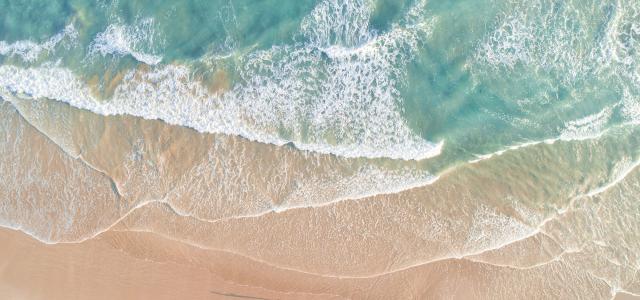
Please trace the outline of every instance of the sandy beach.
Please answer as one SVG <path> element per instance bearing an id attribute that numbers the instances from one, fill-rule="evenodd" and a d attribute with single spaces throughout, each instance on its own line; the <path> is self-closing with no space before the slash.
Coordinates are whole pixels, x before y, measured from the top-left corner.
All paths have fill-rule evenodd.
<path id="1" fill-rule="evenodd" d="M 309 169 L 321 179 L 352 175 L 328 170 L 332 157 L 297 155 L 295 151 L 264 146 L 240 139 L 224 138 L 225 148 L 213 156 L 204 149 L 218 138 L 158 122 L 128 117 L 103 117 L 49 101 L 39 107 L 18 104 L 19 113 L 10 102 L 3 102 L 5 158 L 23 167 L 11 169 L 16 179 L 24 182 L 35 173 L 41 179 L 19 189 L 4 188 L 6 198 L 18 198 L 28 191 L 31 207 L 8 203 L 3 206 L 3 218 L 13 220 L 12 228 L 29 228 L 28 234 L 3 228 L 2 288 L 5 293 L 28 299 L 100 298 L 105 299 L 172 298 L 186 296 L 191 299 L 232 298 L 297 299 L 302 298 L 335 299 L 393 298 L 464 299 L 470 297 L 506 299 L 515 294 L 533 298 L 569 294 L 566 285 L 577 284 L 594 298 L 606 298 L 613 283 L 629 292 L 637 288 L 634 270 L 615 273 L 599 261 L 613 254 L 584 244 L 588 239 L 621 239 L 628 230 L 590 231 L 602 224 L 630 217 L 625 224 L 632 224 L 636 203 L 617 196 L 636 189 L 636 171 L 593 197 L 582 196 L 616 178 L 607 165 L 598 166 L 599 157 L 624 157 L 627 150 L 610 146 L 605 138 L 599 142 L 606 151 L 589 152 L 590 143 L 572 142 L 533 146 L 531 151 L 512 152 L 448 171 L 434 183 L 396 193 L 326 203 L 313 195 L 300 208 L 294 202 L 273 200 L 284 194 L 302 195 L 285 186 L 278 190 L 268 189 L 263 176 L 251 178 L 276 158 L 287 158 L 291 178 Z M 238 155 L 242 166 L 223 170 L 240 170 L 239 176 L 265 196 L 261 205 L 228 186 L 226 190 L 212 191 L 194 184 L 194 168 L 202 174 L 216 173 L 216 166 L 202 161 L 221 155 Z M 41 123 L 37 128 L 26 122 L 40 109 L 61 111 L 59 122 L 84 131 L 56 131 Z M 61 207 L 72 207 L 74 212 L 88 212 L 71 223 L 54 212 Z M 168 138 L 141 146 L 131 142 L 153 134 Z M 591 178 L 601 179 L 587 182 L 579 167 L 590 161 Z M 251 160 L 253 150 L 274 158 L 266 160 Z M 71 189 L 60 198 L 46 196 L 57 189 Z M 218 180 L 217 185 L 232 185 L 225 176 L 201 180 Z M 227 202 L 212 206 L 195 205 L 202 200 Z M 132 152 L 146 159 L 137 161 L 125 155 Z M 51 212 L 42 216 L 42 207 L 50 207 Z M 520 164 L 525 161 L 535 162 L 538 167 Z M 180 188 L 185 175 L 190 185 Z M 528 202 L 503 201 L 517 197 Z M 222 194 L 238 198 L 217 199 Z M 636 252 L 634 245 L 622 251 Z M 60 148 L 53 140 L 70 146 Z M 92 145 L 108 142 L 112 147 Z M 80 184 L 67 185 L 72 178 Z M 163 186 L 179 188 L 163 190 Z"/>

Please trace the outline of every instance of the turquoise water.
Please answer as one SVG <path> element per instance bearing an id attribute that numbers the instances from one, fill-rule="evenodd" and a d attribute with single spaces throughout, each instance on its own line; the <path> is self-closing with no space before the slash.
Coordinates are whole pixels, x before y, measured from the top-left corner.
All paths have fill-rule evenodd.
<path id="1" fill-rule="evenodd" d="M 640 36 L 639 3 L 632 1 L 438 1 L 328 0 L 324 1 L 108 1 L 56 1 L 0 2 L 2 21 L 0 25 L 0 86 L 7 91 L 57 100 L 102 114 L 128 114 L 194 128 L 200 131 L 237 135 L 261 142 L 282 145 L 290 143 L 302 150 L 333 154 L 339 156 L 407 160 L 437 171 L 453 164 L 476 160 L 510 147 L 531 143 L 594 138 L 617 126 L 634 126 L 640 115 L 637 40 Z"/>
<path id="2" fill-rule="evenodd" d="M 114 246 L 122 253 L 151 261 L 162 258 L 143 253 L 166 244 L 148 244 L 144 238 L 128 252 L 126 233 L 159 235 L 174 244 L 227 253 L 256 260 L 249 273 L 268 265 L 287 275 L 286 288 L 269 275 L 246 283 L 237 272 L 219 277 L 242 285 L 277 290 L 300 287 L 300 291 L 353 298 L 426 298 L 440 290 L 443 298 L 513 298 L 611 299 L 622 291 L 640 295 L 637 272 L 640 268 L 640 202 L 636 201 L 640 185 L 640 1 L 620 0 L 472 0 L 450 1 L 404 0 L 68 1 L 0 1 L 0 159 L 0 227 L 19 230 L 45 243 L 79 243 L 122 234 Z M 219 264 L 184 253 L 176 254 L 217 274 Z M 233 261 L 225 262 L 221 272 L 232 270 Z"/>

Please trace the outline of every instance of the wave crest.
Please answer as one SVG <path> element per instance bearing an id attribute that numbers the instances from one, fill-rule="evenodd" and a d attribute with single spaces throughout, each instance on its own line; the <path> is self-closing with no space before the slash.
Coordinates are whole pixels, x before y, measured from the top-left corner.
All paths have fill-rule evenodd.
<path id="1" fill-rule="evenodd" d="M 139 61 L 149 65 L 156 65 L 162 61 L 162 56 L 146 53 L 142 50 L 154 44 L 155 37 L 154 30 L 154 23 L 152 19 L 145 19 L 135 25 L 129 25 L 111 24 L 103 32 L 99 33 L 89 47 L 89 56 L 99 54 L 103 56 L 112 55 L 121 57 L 128 55 Z"/>
<path id="2" fill-rule="evenodd" d="M 0 55 L 5 56 L 20 56 L 24 62 L 31 62 L 35 61 L 43 54 L 53 51 L 59 43 L 66 39 L 73 41 L 77 39 L 78 33 L 73 25 L 74 24 L 69 24 L 60 32 L 41 43 L 37 43 L 31 40 L 22 40 L 11 43 L 4 41 L 0 41 Z"/>

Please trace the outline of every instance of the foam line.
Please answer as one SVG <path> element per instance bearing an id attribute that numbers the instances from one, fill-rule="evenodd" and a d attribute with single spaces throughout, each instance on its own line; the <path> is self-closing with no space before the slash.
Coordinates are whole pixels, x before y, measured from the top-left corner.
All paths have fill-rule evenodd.
<path id="1" fill-rule="evenodd" d="M 36 60 L 46 53 L 52 52 L 59 43 L 66 39 L 73 41 L 77 39 L 78 33 L 73 25 L 74 24 L 69 24 L 60 32 L 41 43 L 37 43 L 31 40 L 22 40 L 11 43 L 4 41 L 0 41 L 0 55 L 9 57 L 14 56 L 20 56 L 24 62 L 32 62 Z"/>

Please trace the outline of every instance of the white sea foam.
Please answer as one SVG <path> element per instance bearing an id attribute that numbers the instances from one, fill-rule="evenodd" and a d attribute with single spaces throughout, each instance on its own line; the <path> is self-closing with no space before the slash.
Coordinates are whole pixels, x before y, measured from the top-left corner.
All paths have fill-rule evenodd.
<path id="1" fill-rule="evenodd" d="M 543 141 L 532 141 L 514 145 L 505 148 L 492 153 L 479 155 L 476 155 L 477 158 L 469 161 L 469 163 L 477 163 L 481 161 L 489 159 L 495 156 L 500 156 L 509 151 L 512 151 L 536 145 L 543 143 L 552 144 L 559 139 L 548 139 Z"/>
<path id="2" fill-rule="evenodd" d="M 301 25 L 302 33 L 309 39 L 311 43 L 319 47 L 325 47 L 333 45 L 339 45 L 349 47 L 356 46 L 369 40 L 374 34 L 369 27 L 369 20 L 373 12 L 373 2 L 370 0 L 326 0 L 319 3 L 313 10 L 310 15 L 304 18 Z"/>
<path id="3" fill-rule="evenodd" d="M 505 67 L 512 70 L 516 65 L 524 65 L 532 68 L 534 72 L 541 71 L 546 73 L 558 71 L 564 74 L 563 80 L 570 82 L 583 75 L 591 66 L 585 62 L 591 53 L 589 36 L 590 18 L 595 12 L 571 8 L 584 5 L 577 1 L 569 1 L 561 6 L 550 0 L 539 0 L 531 2 L 514 3 L 499 19 L 495 29 L 479 44 L 476 55 L 476 60 L 493 67 Z M 575 26 L 580 23 L 584 26 Z"/>
<path id="4" fill-rule="evenodd" d="M 638 97 L 634 97 L 627 89 L 624 92 L 621 113 L 628 123 L 635 124 L 640 124 L 640 100 Z"/>
<path id="5" fill-rule="evenodd" d="M 152 48 L 156 39 L 155 36 L 154 23 L 152 19 L 145 19 L 133 25 L 111 24 L 105 30 L 97 35 L 91 44 L 89 50 L 89 55 L 94 55 L 99 54 L 103 56 L 112 55 L 120 57 L 130 55 L 135 59 L 149 65 L 155 65 L 161 62 L 162 56 L 146 53 L 143 50 Z"/>
<path id="6" fill-rule="evenodd" d="M 73 24 L 69 24 L 60 32 L 51 37 L 42 43 L 38 43 L 31 40 L 22 40 L 11 43 L 4 41 L 0 41 L 0 55 L 7 56 L 19 56 L 26 62 L 32 62 L 38 59 L 43 54 L 53 51 L 57 45 L 66 39 L 73 41 L 77 38 L 78 34 Z"/>
<path id="7" fill-rule="evenodd" d="M 560 135 L 560 139 L 565 140 L 581 140 L 593 138 L 599 136 L 605 129 L 607 124 L 612 116 L 613 110 L 611 107 L 607 107 L 599 112 L 576 120 L 565 123 Z"/>
<path id="8" fill-rule="evenodd" d="M 346 41 L 354 41 L 367 35 L 349 25 L 333 28 L 332 18 L 314 18 L 314 27 L 303 28 L 303 31 L 318 30 L 308 44 L 291 46 L 275 46 L 270 49 L 256 51 L 243 56 L 238 72 L 241 78 L 231 89 L 222 94 L 212 93 L 200 82 L 191 77 L 188 67 L 177 65 L 160 66 L 149 72 L 130 71 L 108 101 L 96 99 L 82 80 L 68 70 L 60 67 L 45 67 L 26 69 L 10 66 L 0 66 L 0 86 L 10 91 L 57 100 L 104 115 L 127 114 L 150 119 L 161 119 L 172 124 L 191 127 L 202 132 L 221 133 L 242 136 L 255 141 L 280 145 L 292 142 L 300 149 L 349 157 L 383 157 L 408 160 L 428 158 L 440 154 L 442 142 L 435 144 L 417 135 L 408 127 L 402 113 L 399 88 L 405 75 L 404 66 L 410 61 L 420 41 L 428 35 L 433 21 L 420 19 L 418 23 L 396 24 L 390 31 L 374 36 L 345 52 L 329 55 L 317 48 L 319 41 L 336 34 Z M 108 30 L 98 35 L 91 47 L 91 52 L 104 54 L 111 53 L 120 55 L 136 53 L 127 36 L 139 36 L 143 33 L 126 33 L 133 30 L 111 25 Z M 355 5 L 348 13 L 363 18 L 369 8 Z M 336 2 L 329 0 L 320 4 L 314 12 L 327 10 L 322 7 Z M 138 55 L 150 64 L 158 61 Z M 326 47 L 344 47 L 337 44 Z M 340 1 L 346 3 L 357 3 L 361 2 Z"/>
<path id="9" fill-rule="evenodd" d="M 598 136 L 618 121 L 612 121 L 613 109 L 619 106 L 625 123 L 637 124 L 639 119 L 640 71 L 640 39 L 640 6 L 637 1 L 620 0 L 613 3 L 609 1 L 567 1 L 560 4 L 554 1 L 544 0 L 538 0 L 525 3 L 514 3 L 498 19 L 495 29 L 486 36 L 478 46 L 475 59 L 479 64 L 473 67 L 479 70 L 486 66 L 506 72 L 531 73 L 546 78 L 550 76 L 560 84 L 572 88 L 581 80 L 596 81 L 619 93 L 620 101 L 603 109 L 600 113 L 566 123 L 559 129 L 560 139 L 583 139 Z M 576 90 L 575 100 L 579 101 L 583 95 Z M 517 67 L 525 68 L 513 71 Z"/>

